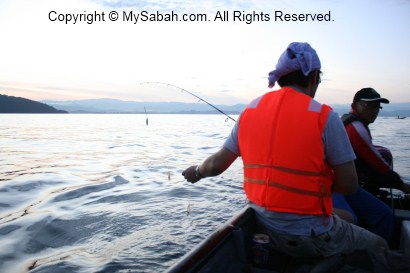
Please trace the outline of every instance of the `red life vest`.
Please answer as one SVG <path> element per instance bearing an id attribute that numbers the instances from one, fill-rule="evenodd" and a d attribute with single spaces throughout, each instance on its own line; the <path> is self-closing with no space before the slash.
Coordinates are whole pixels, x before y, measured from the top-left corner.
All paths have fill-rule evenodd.
<path id="1" fill-rule="evenodd" d="M 302 214 L 330 215 L 332 211 L 331 189 L 333 172 L 325 161 L 324 147 L 322 135 L 331 107 L 319 104 L 307 95 L 286 87 L 276 91 L 267 93 L 249 105 L 242 114 L 240 119 L 238 137 L 240 151 L 244 166 L 244 189 L 249 200 L 272 211 Z"/>

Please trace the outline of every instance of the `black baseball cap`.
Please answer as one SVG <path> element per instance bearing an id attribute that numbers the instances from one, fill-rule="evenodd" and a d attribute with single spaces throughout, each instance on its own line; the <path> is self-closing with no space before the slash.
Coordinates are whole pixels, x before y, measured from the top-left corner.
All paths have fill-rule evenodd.
<path id="1" fill-rule="evenodd" d="M 369 101 L 367 102 L 374 101 L 379 101 L 380 103 L 384 103 L 388 104 L 389 102 L 389 100 L 385 98 L 381 98 L 380 94 L 372 88 L 363 88 L 357 92 L 355 94 L 353 102 L 364 101 Z"/>

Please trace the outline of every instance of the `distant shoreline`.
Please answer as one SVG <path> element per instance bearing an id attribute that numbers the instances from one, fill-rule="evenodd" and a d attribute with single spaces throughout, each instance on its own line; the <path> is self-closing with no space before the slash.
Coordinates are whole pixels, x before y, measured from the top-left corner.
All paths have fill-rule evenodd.
<path id="1" fill-rule="evenodd" d="M 69 112 L 65 113 L 0 113 L 0 115 L 59 115 L 63 114 L 80 115 L 142 115 L 146 116 L 146 113 L 142 112 Z M 219 115 L 223 117 L 227 117 L 221 113 L 199 112 L 192 113 L 180 112 L 152 112 L 147 115 L 152 115 Z M 377 118 L 390 118 L 395 119 L 406 120 L 408 116 L 400 116 L 398 119 L 397 115 L 384 115 L 380 114 Z M 231 116 L 239 116 L 241 113 L 225 113 Z M 345 113 L 338 113 L 339 116 L 341 116 Z"/>
<path id="2" fill-rule="evenodd" d="M 162 102 L 145 102 L 125 101 L 114 99 L 94 99 L 70 101 L 45 101 L 39 102 L 17 97 L 4 95 L 0 95 L 0 113 L 29 114 L 40 113 L 44 114 L 49 113 L 90 114 L 146 114 L 150 115 L 157 114 L 174 114 L 181 115 L 185 114 L 196 115 L 224 115 L 213 109 L 208 105 L 204 103 Z M 383 105 L 383 110 L 379 112 L 379 117 L 392 117 L 400 119 L 404 119 L 410 115 L 410 103 L 392 103 L 387 105 Z M 239 115 L 246 108 L 247 104 L 236 104 L 232 105 L 212 105 L 228 115 Z M 351 106 L 347 104 L 343 105 L 330 105 L 339 116 L 349 112 Z"/>

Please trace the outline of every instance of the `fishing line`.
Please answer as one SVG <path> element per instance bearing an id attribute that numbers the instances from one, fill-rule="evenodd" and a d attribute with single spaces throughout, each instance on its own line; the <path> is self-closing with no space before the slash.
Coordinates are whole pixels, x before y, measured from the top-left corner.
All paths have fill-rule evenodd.
<path id="1" fill-rule="evenodd" d="M 156 84 L 168 86 L 173 87 L 189 94 L 195 97 L 201 101 L 207 104 L 212 107 L 219 112 L 223 114 L 233 121 L 236 122 L 236 120 L 234 119 L 226 113 L 221 110 L 215 106 L 197 95 L 192 92 L 178 86 L 172 84 L 161 82 L 143 82 L 140 84 Z"/>

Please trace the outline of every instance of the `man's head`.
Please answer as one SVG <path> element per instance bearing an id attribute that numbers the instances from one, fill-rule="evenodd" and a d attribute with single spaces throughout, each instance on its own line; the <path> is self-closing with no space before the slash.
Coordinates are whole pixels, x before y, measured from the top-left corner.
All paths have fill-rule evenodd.
<path id="1" fill-rule="evenodd" d="M 355 93 L 354 97 L 353 102 L 351 106 L 354 114 L 358 116 L 364 121 L 368 123 L 373 123 L 376 119 L 380 110 L 382 109 L 380 103 L 384 103 L 388 104 L 389 100 L 381 97 L 379 93 L 372 88 L 364 88 Z"/>
<path id="2" fill-rule="evenodd" d="M 280 57 L 276 66 L 276 69 L 269 73 L 269 87 L 272 88 L 275 84 L 276 80 L 281 87 L 285 86 L 296 85 L 304 88 L 308 88 L 309 94 L 314 96 L 318 85 L 320 83 L 321 65 L 320 60 L 315 50 L 307 43 L 294 42 L 290 44 Z"/>

